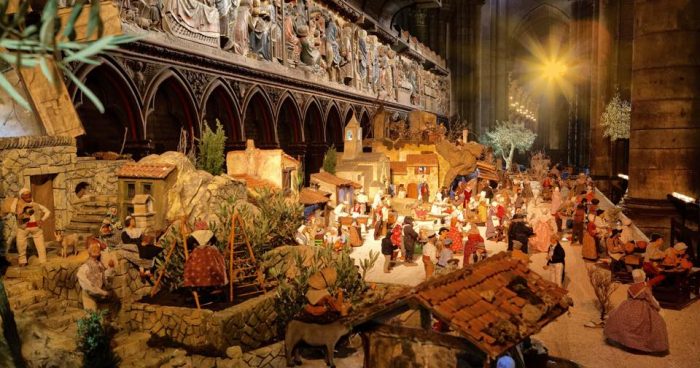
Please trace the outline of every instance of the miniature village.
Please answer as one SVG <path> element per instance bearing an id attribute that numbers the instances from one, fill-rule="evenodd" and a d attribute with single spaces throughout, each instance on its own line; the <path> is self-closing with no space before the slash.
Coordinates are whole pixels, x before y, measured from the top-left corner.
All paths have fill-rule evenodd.
<path id="1" fill-rule="evenodd" d="M 697 326 L 700 309 L 700 219 L 697 108 L 687 95 L 698 87 L 672 88 L 644 73 L 664 67 L 680 86 L 700 69 L 656 66 L 656 45 L 646 35 L 684 49 L 676 28 L 689 28 L 683 14 L 700 14 L 700 5 L 688 0 L 672 0 L 666 9 L 644 1 L 626 2 L 399 0 L 167 0 L 111 1 L 11 0 L 0 6 L 0 283 L 0 367 L 266 368 L 290 367 L 387 368 L 461 368 L 696 367 L 700 361 Z M 542 47 L 564 28 L 573 57 L 532 65 L 530 41 Z M 525 76 L 530 66 L 546 83 Z M 665 130 L 654 144 L 653 129 Z"/>

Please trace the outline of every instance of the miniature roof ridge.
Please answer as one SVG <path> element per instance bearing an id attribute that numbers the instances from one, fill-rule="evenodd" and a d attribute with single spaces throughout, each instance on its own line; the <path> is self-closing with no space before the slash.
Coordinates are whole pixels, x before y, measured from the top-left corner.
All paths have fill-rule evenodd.
<path id="1" fill-rule="evenodd" d="M 485 331 L 491 324 L 503 318 L 497 318 L 502 315 L 510 316 L 509 320 L 515 319 L 519 322 L 517 328 L 525 327 L 525 336 L 531 336 L 555 318 L 564 313 L 565 308 L 557 305 L 546 311 L 534 325 L 527 325 L 520 317 L 521 308 L 507 300 L 496 298 L 497 291 L 491 301 L 485 300 L 483 293 L 492 292 L 504 287 L 505 279 L 501 278 L 501 283 L 497 281 L 499 275 L 510 273 L 512 278 L 522 273 L 528 281 L 535 281 L 538 285 L 532 285 L 528 282 L 528 288 L 531 293 L 540 296 L 544 293 L 553 294 L 554 289 L 538 286 L 541 282 L 550 283 L 539 277 L 535 277 L 536 273 L 530 272 L 517 272 L 520 261 L 512 259 L 507 252 L 502 252 L 476 264 L 429 281 L 423 283 L 416 287 L 414 296 L 416 301 L 429 310 L 439 319 L 445 322 L 471 343 L 478 348 L 494 358 L 518 343 L 510 341 L 504 344 L 497 344 L 495 337 L 491 336 Z M 476 295 L 478 299 L 473 304 L 467 303 L 450 314 L 451 307 L 460 303 L 450 302 L 457 294 L 466 290 L 472 296 Z M 478 282 L 466 288 L 460 288 L 449 295 L 449 286 L 469 278 L 478 277 Z M 483 286 L 488 283 L 490 287 L 484 290 Z M 464 293 L 460 299 L 464 299 L 468 295 Z M 567 294 L 563 293 L 559 300 Z M 482 307 L 475 307 L 478 303 Z"/>
<path id="2" fill-rule="evenodd" d="M 354 181 L 342 178 L 330 173 L 326 172 L 321 172 L 317 173 L 311 174 L 311 179 L 314 179 L 332 184 L 338 186 L 352 186 L 355 188 L 361 188 L 362 185 Z"/>
<path id="3" fill-rule="evenodd" d="M 422 153 L 418 154 L 408 154 L 405 161 L 408 166 L 438 166 L 439 164 L 438 157 L 436 153 Z"/>
<path id="4" fill-rule="evenodd" d="M 121 166 L 116 173 L 117 177 L 133 178 L 165 179 L 176 167 L 175 165 L 167 163 L 128 163 Z"/>

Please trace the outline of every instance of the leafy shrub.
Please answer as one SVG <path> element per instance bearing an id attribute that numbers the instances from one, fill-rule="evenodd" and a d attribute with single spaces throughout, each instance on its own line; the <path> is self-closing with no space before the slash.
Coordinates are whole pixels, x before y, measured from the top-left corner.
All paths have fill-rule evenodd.
<path id="1" fill-rule="evenodd" d="M 86 316 L 78 321 L 78 348 L 83 354 L 83 366 L 93 368 L 114 368 L 119 367 L 120 359 L 112 350 L 110 344 L 111 338 L 103 326 L 102 320 L 104 316 L 104 312 L 91 312 Z"/>

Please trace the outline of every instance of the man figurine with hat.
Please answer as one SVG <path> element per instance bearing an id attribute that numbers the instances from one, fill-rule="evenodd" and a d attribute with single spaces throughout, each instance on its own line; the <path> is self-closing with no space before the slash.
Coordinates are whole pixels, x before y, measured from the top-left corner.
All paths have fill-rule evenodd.
<path id="1" fill-rule="evenodd" d="M 19 192 L 19 197 L 12 202 L 10 208 L 15 214 L 17 221 L 17 225 L 16 242 L 19 255 L 19 266 L 23 266 L 27 265 L 27 260 L 26 251 L 28 238 L 31 237 L 38 254 L 39 261 L 40 265 L 46 262 L 46 251 L 43 231 L 41 227 L 44 221 L 48 219 L 51 213 L 45 206 L 33 201 L 32 195 L 30 190 L 26 188 L 22 188 Z"/>
<path id="2" fill-rule="evenodd" d="M 435 269 L 435 265 L 438 260 L 438 254 L 436 242 L 436 234 L 434 230 L 430 230 L 426 235 L 427 239 L 427 243 L 423 247 L 422 252 L 422 258 L 425 270 L 426 279 L 429 279 L 434 273 Z"/>

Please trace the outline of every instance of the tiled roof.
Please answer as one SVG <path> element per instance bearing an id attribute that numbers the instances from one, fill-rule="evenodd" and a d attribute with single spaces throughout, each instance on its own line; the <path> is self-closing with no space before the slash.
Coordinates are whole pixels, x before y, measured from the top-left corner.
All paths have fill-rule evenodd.
<path id="1" fill-rule="evenodd" d="M 508 253 L 502 252 L 474 265 L 418 285 L 416 293 L 418 300 L 438 318 L 447 323 L 455 330 L 477 347 L 492 357 L 497 357 L 527 337 L 538 332 L 542 327 L 566 311 L 570 303 L 566 290 L 544 279 L 538 274 L 530 270 L 526 264 L 510 257 Z M 518 279 L 524 283 L 516 285 L 512 282 Z"/>
<path id="2" fill-rule="evenodd" d="M 307 188 L 303 188 L 299 194 L 299 201 L 301 204 L 308 205 L 325 203 L 331 200 L 329 197 L 331 194 L 324 191 Z"/>
<path id="3" fill-rule="evenodd" d="M 406 162 L 400 161 L 391 161 L 390 164 L 390 168 L 392 173 L 395 174 L 400 174 L 398 175 L 404 174 L 404 175 L 408 173 Z"/>
<path id="4" fill-rule="evenodd" d="M 432 153 L 428 154 L 410 154 L 406 156 L 406 162 L 407 166 L 438 166 L 438 158 L 437 154 Z"/>
<path id="5" fill-rule="evenodd" d="M 491 180 L 498 181 L 499 179 L 497 171 L 496 166 L 488 163 L 484 161 L 477 161 L 477 168 L 479 171 L 479 178 Z"/>
<path id="6" fill-rule="evenodd" d="M 247 188 L 252 189 L 256 189 L 265 187 L 266 188 L 275 189 L 279 188 L 272 182 L 268 180 L 258 178 L 245 174 L 241 174 L 239 175 L 231 175 L 231 177 L 235 179 L 244 181 Z"/>
<path id="7" fill-rule="evenodd" d="M 337 186 L 352 186 L 359 189 L 362 185 L 353 181 L 341 178 L 327 172 L 322 172 L 318 173 L 311 174 L 311 181 L 319 181 L 331 184 Z"/>
<path id="8" fill-rule="evenodd" d="M 175 165 L 167 164 L 143 164 L 131 163 L 124 165 L 118 169 L 116 175 L 121 178 L 136 178 L 159 179 L 164 179 L 175 169 Z"/>

